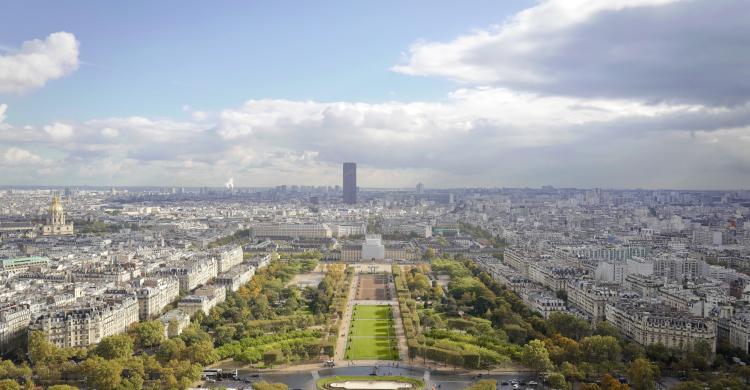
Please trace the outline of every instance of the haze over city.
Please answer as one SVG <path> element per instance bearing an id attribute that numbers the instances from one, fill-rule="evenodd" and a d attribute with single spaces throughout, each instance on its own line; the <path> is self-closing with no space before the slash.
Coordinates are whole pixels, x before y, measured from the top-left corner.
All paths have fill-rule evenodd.
<path id="1" fill-rule="evenodd" d="M 419 181 L 435 188 L 490 186 L 721 189 L 748 188 L 750 167 L 749 108 L 748 3 L 742 0 L 526 1 L 420 2 L 247 2 L 243 4 L 183 2 L 92 4 L 70 1 L 7 2 L 0 20 L 0 184 L 221 186 L 231 176 L 239 186 L 336 184 L 341 162 L 358 161 L 362 187 L 411 187 Z"/>

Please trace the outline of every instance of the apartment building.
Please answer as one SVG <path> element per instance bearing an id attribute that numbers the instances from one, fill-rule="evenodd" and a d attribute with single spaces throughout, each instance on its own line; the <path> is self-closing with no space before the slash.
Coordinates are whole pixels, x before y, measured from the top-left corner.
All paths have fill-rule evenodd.
<path id="1" fill-rule="evenodd" d="M 190 295 L 183 297 L 178 303 L 178 308 L 190 316 L 193 316 L 196 312 L 203 311 L 207 316 L 212 308 L 220 303 L 224 302 L 226 298 L 226 287 L 219 285 L 208 285 L 197 289 Z"/>
<path id="2" fill-rule="evenodd" d="M 162 312 L 164 308 L 178 298 L 180 290 L 180 285 L 177 277 L 164 277 L 166 278 L 148 279 L 143 282 L 143 286 L 136 291 L 139 307 L 139 317 L 142 322 L 158 316 Z"/>
<path id="3" fill-rule="evenodd" d="M 182 332 L 190 323 L 190 315 L 179 309 L 173 309 L 160 316 L 158 320 L 163 323 L 164 329 L 165 337 L 172 337 L 179 336 Z"/>
<path id="4" fill-rule="evenodd" d="M 73 308 L 69 307 L 51 310 L 35 319 L 28 329 L 34 331 L 40 331 L 47 335 L 48 341 L 59 347 L 85 347 L 97 343 L 107 336 L 125 332 L 130 325 L 138 321 L 139 315 L 137 296 L 116 292 L 92 300 Z"/>
<path id="5" fill-rule="evenodd" d="M 618 295 L 617 291 L 609 288 L 608 286 L 598 285 L 589 281 L 581 280 L 574 280 L 568 282 L 566 290 L 568 298 L 568 305 L 578 308 L 582 311 L 590 318 L 592 322 L 599 322 L 605 318 L 605 310 L 607 304 L 616 300 Z"/>
<path id="6" fill-rule="evenodd" d="M 669 348 L 687 350 L 691 348 L 700 340 L 706 341 L 715 353 L 717 332 L 716 324 L 712 319 L 699 317 L 673 309 L 669 307 L 640 300 L 622 300 L 615 303 L 611 303 L 606 306 L 606 320 L 618 328 L 623 335 L 642 345 L 648 345 L 660 343 Z"/>
<path id="7" fill-rule="evenodd" d="M 255 273 L 255 267 L 250 265 L 240 265 L 230 270 L 219 275 L 215 278 L 214 284 L 225 286 L 230 291 L 236 291 L 243 285 L 249 282 Z"/>
<path id="8" fill-rule="evenodd" d="M 0 308 L 0 354 L 4 354 L 17 347 L 31 320 L 32 313 L 28 304 L 18 304 Z"/>
<path id="9" fill-rule="evenodd" d="M 156 273 L 161 276 L 173 276 L 178 279 L 180 288 L 180 293 L 186 293 L 198 287 L 207 283 L 213 279 L 218 275 L 217 264 L 215 259 L 204 258 L 202 259 L 192 260 L 188 259 L 183 264 L 175 264 L 172 266 L 159 269 Z"/>
<path id="10" fill-rule="evenodd" d="M 217 272 L 220 273 L 226 272 L 243 262 L 243 250 L 241 246 L 237 245 L 232 245 L 213 249 L 212 254 L 217 263 Z"/>

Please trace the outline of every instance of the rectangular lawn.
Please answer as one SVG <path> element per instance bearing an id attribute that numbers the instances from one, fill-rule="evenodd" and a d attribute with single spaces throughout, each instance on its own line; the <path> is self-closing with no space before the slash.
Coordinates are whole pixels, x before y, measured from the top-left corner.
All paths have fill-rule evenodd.
<path id="1" fill-rule="evenodd" d="M 392 316 L 391 307 L 387 305 L 357 305 L 352 316 L 352 322 L 349 330 L 346 356 L 347 360 L 399 360 L 396 335 Z"/>

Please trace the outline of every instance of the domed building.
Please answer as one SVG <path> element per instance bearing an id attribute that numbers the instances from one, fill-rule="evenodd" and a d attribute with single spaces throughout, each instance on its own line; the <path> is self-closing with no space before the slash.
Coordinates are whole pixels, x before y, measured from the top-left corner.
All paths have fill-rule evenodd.
<path id="1" fill-rule="evenodd" d="M 74 235 L 74 228 L 72 223 L 66 224 L 64 209 L 58 197 L 56 195 L 52 200 L 48 213 L 46 224 L 41 227 L 41 233 L 43 236 L 64 235 Z"/>

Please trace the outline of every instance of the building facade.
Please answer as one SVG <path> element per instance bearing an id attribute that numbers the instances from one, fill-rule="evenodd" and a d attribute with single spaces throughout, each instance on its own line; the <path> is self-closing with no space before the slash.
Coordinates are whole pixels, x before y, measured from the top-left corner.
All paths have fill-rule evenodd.
<path id="1" fill-rule="evenodd" d="M 167 278 L 151 279 L 145 281 L 143 287 L 136 291 L 139 307 L 139 317 L 141 321 L 145 321 L 160 315 L 164 308 L 179 297 L 180 287 L 178 279 L 174 277 L 165 277 Z"/>
<path id="2" fill-rule="evenodd" d="M 343 165 L 343 202 L 346 204 L 357 204 L 357 179 L 356 175 L 357 167 L 356 163 L 350 162 L 345 162 Z"/>

